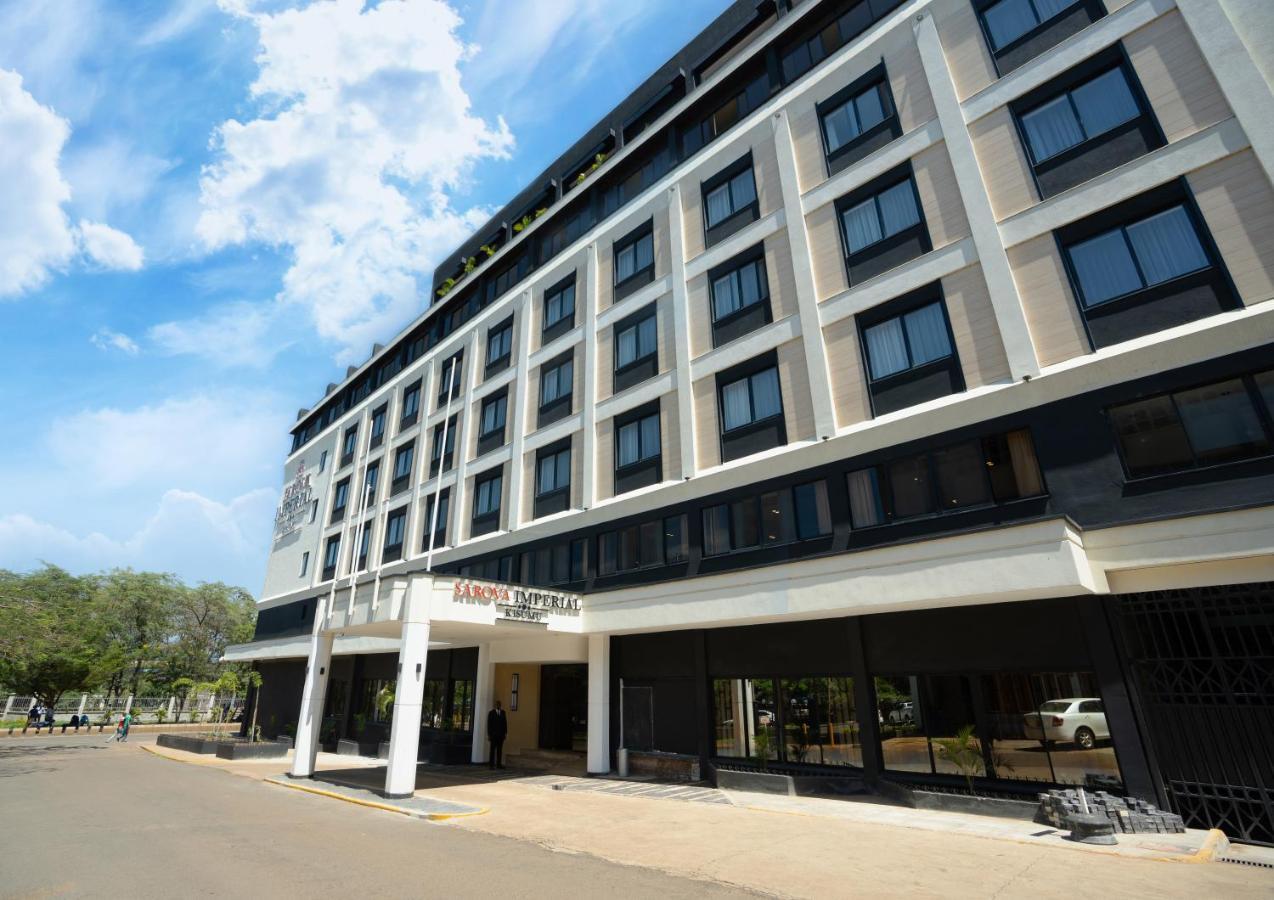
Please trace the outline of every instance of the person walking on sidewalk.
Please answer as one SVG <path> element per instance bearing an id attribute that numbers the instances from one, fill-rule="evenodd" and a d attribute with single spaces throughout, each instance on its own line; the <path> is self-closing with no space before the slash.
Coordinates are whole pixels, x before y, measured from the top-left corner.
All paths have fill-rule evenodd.
<path id="1" fill-rule="evenodd" d="M 494 709 L 489 711 L 487 719 L 487 733 L 490 744 L 489 765 L 490 769 L 503 768 L 502 747 L 507 734 L 507 717 L 501 705 L 501 701 L 496 699 Z"/>
<path id="2" fill-rule="evenodd" d="M 120 741 L 126 742 L 133 718 L 131 712 L 126 712 L 121 721 L 121 732 Z"/>

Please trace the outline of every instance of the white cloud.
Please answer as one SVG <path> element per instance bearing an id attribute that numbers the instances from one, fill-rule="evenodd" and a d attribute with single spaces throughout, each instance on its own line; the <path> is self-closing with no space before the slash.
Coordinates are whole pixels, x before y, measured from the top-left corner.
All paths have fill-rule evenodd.
<path id="1" fill-rule="evenodd" d="M 128 234 L 103 224 L 81 220 L 77 230 L 81 246 L 87 258 L 107 269 L 135 271 L 141 268 L 143 263 L 143 251 Z"/>
<path id="2" fill-rule="evenodd" d="M 127 335 L 102 327 L 90 337 L 90 342 L 99 349 L 105 351 L 115 350 L 130 356 L 138 356 L 140 347 Z"/>
<path id="3" fill-rule="evenodd" d="M 141 249 L 125 234 L 99 223 L 85 222 L 73 228 L 63 207 L 71 198 L 71 191 L 59 168 L 61 151 L 71 132 L 68 123 L 26 91 L 20 74 L 0 69 L 0 211 L 0 297 L 19 295 L 42 287 L 54 272 L 67 267 L 81 250 L 93 261 L 106 268 L 138 269 L 142 263 Z"/>
<path id="4" fill-rule="evenodd" d="M 268 366 L 277 354 L 288 348 L 290 342 L 285 331 L 286 323 L 277 304 L 256 305 L 245 302 L 236 302 L 217 307 L 200 317 L 157 324 L 149 330 L 148 337 L 164 354 L 196 356 L 220 366 L 239 366 L 261 368 Z"/>
<path id="5" fill-rule="evenodd" d="M 492 125 L 473 115 L 457 69 L 468 50 L 455 34 L 460 20 L 442 0 L 387 0 L 365 7 L 362 0 L 319 0 L 305 7 L 275 14 L 246 12 L 243 4 L 222 1 L 223 8 L 252 22 L 259 32 L 258 77 L 250 90 L 263 109 L 256 119 L 224 122 L 214 136 L 215 161 L 205 168 L 201 181 L 203 211 L 196 231 L 210 249 L 254 240 L 289 250 L 292 262 L 277 300 L 302 308 L 322 337 L 341 343 L 346 362 L 366 352 L 366 345 L 419 310 L 426 287 L 417 280 L 482 220 L 479 212 L 453 210 L 447 195 L 481 159 L 506 156 L 513 140 L 502 121 Z"/>

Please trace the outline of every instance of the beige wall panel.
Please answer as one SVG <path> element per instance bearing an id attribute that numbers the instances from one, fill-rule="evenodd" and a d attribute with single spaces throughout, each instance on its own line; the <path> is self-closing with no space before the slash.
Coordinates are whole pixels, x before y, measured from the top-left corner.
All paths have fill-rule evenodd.
<path id="1" fill-rule="evenodd" d="M 783 401 L 785 425 L 789 441 L 815 439 L 815 429 L 808 373 L 802 339 L 797 339 L 786 343 L 777 348 L 777 360 Z"/>
<path id="2" fill-rule="evenodd" d="M 823 300 L 847 290 L 848 284 L 836 212 L 834 203 L 829 203 L 807 215 L 806 222 L 811 251 L 813 272 L 817 299 Z"/>
<path id="3" fill-rule="evenodd" d="M 914 43 L 909 42 L 902 48 L 884 58 L 895 105 L 897 109 L 901 128 L 905 134 L 936 117 L 936 111 L 924 71 L 918 48 Z"/>
<path id="4" fill-rule="evenodd" d="M 521 462 L 523 469 L 521 488 L 521 520 L 519 524 L 530 521 L 534 519 L 535 468 L 536 454 L 534 450 L 523 454 Z M 512 464 L 517 464 L 516 459 Z"/>
<path id="5" fill-rule="evenodd" d="M 692 359 L 712 350 L 710 285 L 707 274 L 695 277 L 687 282 L 687 305 L 689 325 L 689 351 Z"/>
<path id="6" fill-rule="evenodd" d="M 937 249 L 962 239 L 971 233 L 951 163 L 944 142 L 923 150 L 911 160 L 916 183 L 933 248 Z"/>
<path id="7" fill-rule="evenodd" d="M 1190 174 L 1187 178 L 1226 267 L 1245 306 L 1266 301 L 1274 297 L 1274 190 L 1251 150 L 1245 150 Z"/>
<path id="8" fill-rule="evenodd" d="M 843 428 L 871 418 L 870 402 L 865 381 L 859 341 L 855 319 L 851 315 L 824 328 L 824 339 L 827 352 L 829 373 L 838 428 Z"/>
<path id="9" fill-rule="evenodd" d="M 1169 141 L 1174 141 L 1231 117 L 1232 113 L 1202 55 L 1179 13 L 1175 10 L 1128 36 L 1123 42 L 1160 125 Z"/>
<path id="10" fill-rule="evenodd" d="M 768 215 L 783 206 L 776 148 L 772 131 L 767 122 L 756 132 L 757 138 L 752 145 L 753 167 L 761 216 Z"/>
<path id="11" fill-rule="evenodd" d="M 700 181 L 696 178 L 685 178 L 680 183 L 683 211 L 683 223 L 684 255 L 686 260 L 694 259 L 705 251 L 705 239 L 703 225 L 702 194 Z"/>
<path id="12" fill-rule="evenodd" d="M 969 126 L 980 170 L 988 191 L 996 220 L 1002 220 L 1034 205 L 1039 199 L 1032 177 L 1030 168 L 1008 108 L 1002 107 Z"/>
<path id="13" fill-rule="evenodd" d="M 715 377 L 709 376 L 693 383 L 693 395 L 695 422 L 696 466 L 700 470 L 716 466 L 720 463 L 719 433 L 717 419 Z"/>
<path id="14" fill-rule="evenodd" d="M 1089 353 L 1090 348 L 1078 310 L 1071 294 L 1061 258 L 1052 235 L 1048 233 L 1008 249 L 1008 257 L 1018 291 L 1022 299 L 1029 329 L 1041 364 L 1046 366 Z"/>
<path id="15" fill-rule="evenodd" d="M 964 100 L 998 80 L 981 28 L 970 2 L 949 3 L 934 16 L 946 60 L 954 81 L 959 99 Z"/>
<path id="16" fill-rule="evenodd" d="M 572 434 L 571 445 L 571 461 L 572 467 L 570 497 L 570 509 L 577 509 L 582 505 L 584 460 L 583 431 Z"/>
<path id="17" fill-rule="evenodd" d="M 827 176 L 821 130 L 816 105 L 816 99 L 806 96 L 789 106 L 789 123 L 795 155 L 799 187 L 802 193 L 807 192 L 825 181 Z M 836 79 L 836 90 L 843 86 L 841 79 Z"/>
<path id="18" fill-rule="evenodd" d="M 672 294 L 666 294 L 656 302 L 657 328 L 657 356 L 659 372 L 666 372 L 676 368 L 675 324 L 672 312 Z"/>
<path id="19" fill-rule="evenodd" d="M 679 424 L 678 407 L 678 393 L 675 391 L 663 396 L 660 401 L 660 418 L 662 465 L 663 480 L 674 480 L 680 478 L 682 454 L 682 437 Z"/>
<path id="20" fill-rule="evenodd" d="M 1006 355 L 986 283 L 979 265 L 972 265 L 941 280 L 948 313 L 967 388 L 1008 381 L 1011 377 Z"/>
<path id="21" fill-rule="evenodd" d="M 668 209 L 666 205 L 654 211 L 653 220 L 654 277 L 658 279 L 667 275 L 671 268 L 671 251 Z"/>
<path id="22" fill-rule="evenodd" d="M 772 314 L 775 321 L 800 313 L 790 245 L 785 230 L 781 230 L 765 240 L 765 265 L 771 299 Z"/>
<path id="23" fill-rule="evenodd" d="M 608 398 L 613 394 L 614 345 L 614 330 L 613 325 L 600 329 L 597 334 L 595 349 L 596 364 L 595 381 L 596 396 L 598 401 Z"/>
<path id="24" fill-rule="evenodd" d="M 612 305 L 614 296 L 613 283 L 614 262 L 613 257 L 613 240 L 607 237 L 598 240 L 597 251 L 598 270 L 596 308 L 599 312 Z M 577 321 L 583 321 L 584 317 L 582 304 L 586 301 L 582 294 L 581 285 L 577 284 L 576 310 Z"/>
<path id="25" fill-rule="evenodd" d="M 494 665 L 494 699 L 500 700 L 506 712 L 508 723 L 508 731 L 503 749 L 505 755 L 528 749 L 538 749 L 540 664 L 506 663 Z M 512 683 L 514 674 L 518 674 L 519 684 L 518 709 L 512 709 Z M 474 710 L 474 716 L 485 716 L 488 710 Z"/>
<path id="26" fill-rule="evenodd" d="M 457 511 L 458 520 L 463 526 L 463 534 L 466 540 L 472 538 L 472 515 L 475 496 L 473 489 L 475 478 L 472 474 L 465 478 L 465 489 L 464 493 L 465 501 L 465 508 Z M 450 497 L 454 499 L 455 495 L 454 489 Z"/>
<path id="27" fill-rule="evenodd" d="M 511 504 L 510 466 L 503 464 L 499 467 L 502 473 L 501 486 L 501 504 L 498 529 L 508 530 L 512 519 L 510 512 Z"/>
<path id="28" fill-rule="evenodd" d="M 597 424 L 597 434 L 595 448 L 596 500 L 604 500 L 614 496 L 614 419 L 608 419 Z"/>

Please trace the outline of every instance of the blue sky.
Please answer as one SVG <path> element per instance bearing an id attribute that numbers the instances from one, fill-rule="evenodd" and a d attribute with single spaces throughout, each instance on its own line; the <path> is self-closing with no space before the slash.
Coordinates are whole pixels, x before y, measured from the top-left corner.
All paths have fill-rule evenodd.
<path id="1" fill-rule="evenodd" d="M 0 473 L 0 567 L 25 570 L 48 560 L 80 572 L 122 566 L 172 571 L 189 580 L 223 580 L 259 591 L 290 426 L 298 408 L 313 405 L 324 386 L 421 312 L 434 264 L 723 9 L 727 0 L 647 0 L 619 5 L 598 0 L 292 0 L 50 0 L 0 0 Z"/>

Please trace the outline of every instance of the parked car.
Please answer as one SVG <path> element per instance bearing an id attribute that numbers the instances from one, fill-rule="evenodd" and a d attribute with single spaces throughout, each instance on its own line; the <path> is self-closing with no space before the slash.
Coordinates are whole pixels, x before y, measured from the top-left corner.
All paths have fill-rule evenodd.
<path id="1" fill-rule="evenodd" d="M 910 701 L 900 703 L 891 710 L 888 715 L 888 720 L 890 724 L 914 724 L 914 703 Z"/>
<path id="2" fill-rule="evenodd" d="M 1099 698 L 1064 698 L 1046 701 L 1037 710 L 1024 715 L 1025 736 L 1046 745 L 1052 742 L 1072 743 L 1079 749 L 1086 750 L 1093 749 L 1098 740 L 1109 740 L 1110 734 L 1102 702 Z"/>

